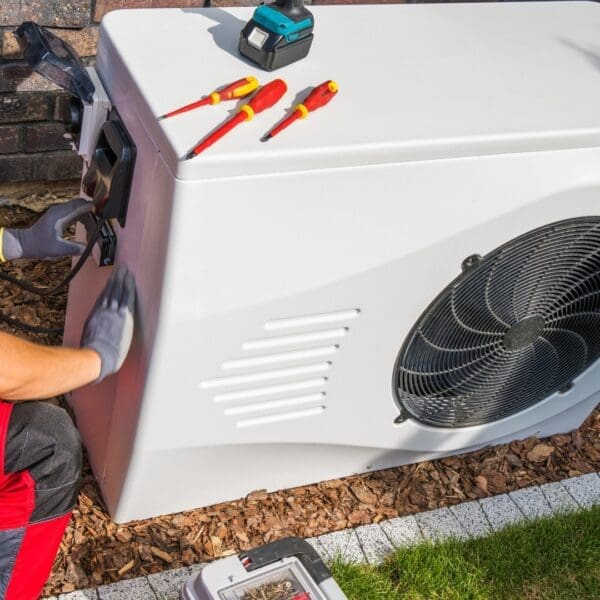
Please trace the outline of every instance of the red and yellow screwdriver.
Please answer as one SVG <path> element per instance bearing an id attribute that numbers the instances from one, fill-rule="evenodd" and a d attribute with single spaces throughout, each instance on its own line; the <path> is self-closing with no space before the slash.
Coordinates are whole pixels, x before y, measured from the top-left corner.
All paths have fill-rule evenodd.
<path id="1" fill-rule="evenodd" d="M 271 107 L 284 96 L 287 90 L 287 85 L 282 79 L 276 79 L 261 87 L 255 95 L 250 100 L 247 104 L 243 105 L 237 113 L 216 130 L 199 143 L 184 157 L 186 160 L 195 157 L 209 147 L 242 122 L 251 120 L 255 115 Z"/>
<path id="2" fill-rule="evenodd" d="M 303 119 L 307 117 L 309 113 L 327 104 L 338 92 L 338 85 L 333 80 L 329 80 L 314 88 L 302 103 L 298 104 L 293 112 L 269 132 L 261 138 L 261 141 L 267 141 L 289 126 L 290 124 L 299 119 Z"/>
<path id="3" fill-rule="evenodd" d="M 236 81 L 220 89 L 213 92 L 207 96 L 195 102 L 189 104 L 158 117 L 158 121 L 175 116 L 209 104 L 213 105 L 223 101 L 232 100 L 242 98 L 247 96 L 259 87 L 259 82 L 255 77 L 251 76 Z"/>

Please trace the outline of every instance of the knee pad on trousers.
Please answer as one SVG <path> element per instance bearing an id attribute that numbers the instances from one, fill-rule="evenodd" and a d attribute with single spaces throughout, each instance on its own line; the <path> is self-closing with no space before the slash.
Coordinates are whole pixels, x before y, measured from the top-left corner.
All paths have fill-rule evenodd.
<path id="1" fill-rule="evenodd" d="M 82 458 L 80 436 L 71 419 L 65 410 L 45 402 L 20 402 L 13 406 L 6 442 L 5 457 L 5 473 L 27 470 L 35 482 L 35 491 L 36 501 L 31 521 L 35 522 L 65 513 L 71 509 L 75 502 L 81 471 Z"/>

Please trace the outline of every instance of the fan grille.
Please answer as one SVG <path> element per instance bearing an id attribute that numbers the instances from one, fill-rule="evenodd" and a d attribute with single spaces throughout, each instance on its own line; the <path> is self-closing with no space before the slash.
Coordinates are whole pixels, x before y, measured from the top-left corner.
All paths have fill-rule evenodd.
<path id="1" fill-rule="evenodd" d="M 504 418 L 534 405 L 553 393 L 565 388 L 600 356 L 600 217 L 587 217 L 562 221 L 542 227 L 516 238 L 487 255 L 455 280 L 436 298 L 416 323 L 400 351 L 394 374 L 398 403 L 413 418 L 429 425 L 452 428 L 484 424 Z"/>

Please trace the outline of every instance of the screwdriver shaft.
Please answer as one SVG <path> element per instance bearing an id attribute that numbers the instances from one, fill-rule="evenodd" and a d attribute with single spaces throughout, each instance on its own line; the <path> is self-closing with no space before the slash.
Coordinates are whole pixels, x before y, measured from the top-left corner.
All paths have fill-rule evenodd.
<path id="1" fill-rule="evenodd" d="M 158 120 L 162 120 L 168 118 L 193 110 L 197 108 L 211 103 L 211 97 L 209 96 L 198 101 L 191 103 L 180 108 L 170 112 L 158 117 Z"/>
<path id="2" fill-rule="evenodd" d="M 186 160 L 198 155 L 224 136 L 238 125 L 246 120 L 248 116 L 243 112 L 239 112 L 211 134 L 209 135 L 192 149 L 185 157 Z"/>

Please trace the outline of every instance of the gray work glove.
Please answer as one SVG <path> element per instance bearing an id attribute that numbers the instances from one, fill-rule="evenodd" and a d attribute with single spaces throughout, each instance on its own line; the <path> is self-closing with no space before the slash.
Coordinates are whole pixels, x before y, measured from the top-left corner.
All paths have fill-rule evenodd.
<path id="1" fill-rule="evenodd" d="M 101 371 L 97 382 L 118 371 L 122 365 L 128 353 L 132 339 L 134 322 L 135 286 L 134 277 L 126 267 L 120 266 L 112 274 L 106 286 L 97 301 L 85 324 L 80 346 L 92 349 L 98 353 L 101 359 Z"/>
<path id="2" fill-rule="evenodd" d="M 84 244 L 68 241 L 63 238 L 66 228 L 87 213 L 92 210 L 92 203 L 81 198 L 77 198 L 62 204 L 53 206 L 49 209 L 31 226 L 25 229 L 4 229 L 2 239 L 2 254 L 6 260 L 22 258 L 37 259 L 48 259 L 69 256 L 76 256 L 81 255 L 85 248 Z"/>

